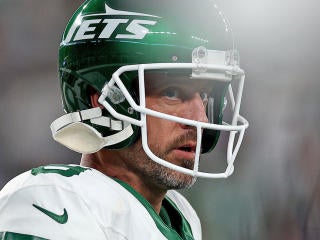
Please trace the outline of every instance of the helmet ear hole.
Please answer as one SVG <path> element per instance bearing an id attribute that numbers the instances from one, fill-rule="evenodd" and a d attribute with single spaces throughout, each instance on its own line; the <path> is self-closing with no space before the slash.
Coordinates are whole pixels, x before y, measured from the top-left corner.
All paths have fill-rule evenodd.
<path id="1" fill-rule="evenodd" d="M 97 91 L 90 86 L 88 88 L 88 92 L 90 99 L 90 103 L 93 108 L 98 107 L 103 107 L 98 101 L 98 100 L 100 96 L 101 95 L 97 92 L 99 91 Z"/>

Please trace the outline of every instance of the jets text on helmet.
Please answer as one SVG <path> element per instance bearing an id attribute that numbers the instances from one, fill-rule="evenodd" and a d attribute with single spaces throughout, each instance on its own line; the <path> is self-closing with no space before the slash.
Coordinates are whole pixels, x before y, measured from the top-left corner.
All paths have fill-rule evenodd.
<path id="1" fill-rule="evenodd" d="M 142 19 L 137 19 L 137 17 L 160 18 L 158 16 L 141 13 L 122 11 L 115 10 L 110 8 L 109 6 L 105 5 L 105 12 L 100 14 L 93 14 L 83 15 L 78 18 L 71 27 L 67 35 L 64 40 L 61 44 L 65 44 L 71 42 L 84 40 L 101 39 L 109 39 L 113 38 L 118 39 L 143 39 L 150 30 L 144 25 L 155 25 L 158 21 Z M 116 30 L 124 29 L 125 26 L 125 30 L 122 32 Z M 132 19 L 133 16 L 136 19 Z"/>

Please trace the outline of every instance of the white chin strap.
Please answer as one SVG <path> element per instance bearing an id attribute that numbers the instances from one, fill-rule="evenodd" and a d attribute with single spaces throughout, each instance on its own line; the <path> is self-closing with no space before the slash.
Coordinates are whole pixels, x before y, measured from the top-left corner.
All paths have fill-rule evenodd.
<path id="1" fill-rule="evenodd" d="M 132 125 L 124 121 L 116 120 L 112 119 L 108 117 L 102 116 L 102 110 L 98 107 L 77 112 L 70 113 L 62 116 L 54 121 L 51 125 L 51 129 L 54 140 L 74 151 L 85 154 L 92 153 L 99 151 L 102 147 L 114 145 L 123 141 L 130 137 L 133 133 Z M 90 122 L 101 126 L 107 127 L 113 130 L 120 131 L 112 135 L 104 137 L 94 128 L 82 122 L 82 121 L 86 120 L 90 120 Z"/>

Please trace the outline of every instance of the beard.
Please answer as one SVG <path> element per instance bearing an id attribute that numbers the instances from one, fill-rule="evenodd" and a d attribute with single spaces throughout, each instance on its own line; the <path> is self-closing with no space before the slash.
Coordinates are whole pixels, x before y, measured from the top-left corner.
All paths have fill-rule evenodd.
<path id="1" fill-rule="evenodd" d="M 125 153 L 125 157 L 127 160 L 128 169 L 132 170 L 135 174 L 139 175 L 142 179 L 146 179 L 146 184 L 150 185 L 154 185 L 164 190 L 190 188 L 196 181 L 196 177 L 182 173 L 164 166 L 152 160 L 144 151 L 142 146 L 141 139 L 140 139 L 133 144 L 133 145 L 126 149 Z M 175 139 L 164 147 L 165 150 L 161 149 L 159 144 L 151 145 L 150 148 L 154 155 L 169 162 L 168 155 L 171 151 L 173 149 L 185 142 L 189 139 L 194 139 L 194 135 L 197 133 L 191 133 L 194 131 L 190 131 L 190 133 L 188 133 Z M 180 162 L 180 166 L 187 169 L 193 169 L 194 165 L 194 160 L 185 159 Z"/>

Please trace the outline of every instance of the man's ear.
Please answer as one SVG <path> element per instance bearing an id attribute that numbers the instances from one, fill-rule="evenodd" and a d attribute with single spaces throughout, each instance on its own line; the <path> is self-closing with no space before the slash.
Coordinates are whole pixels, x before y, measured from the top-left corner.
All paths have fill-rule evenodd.
<path id="1" fill-rule="evenodd" d="M 93 108 L 98 107 L 103 108 L 103 107 L 98 101 L 98 100 L 100 96 L 100 94 L 96 91 L 91 91 L 90 94 L 90 100 L 92 107 L 95 107 Z"/>

